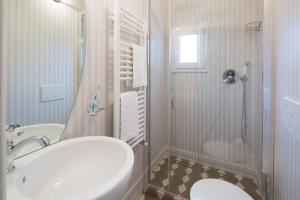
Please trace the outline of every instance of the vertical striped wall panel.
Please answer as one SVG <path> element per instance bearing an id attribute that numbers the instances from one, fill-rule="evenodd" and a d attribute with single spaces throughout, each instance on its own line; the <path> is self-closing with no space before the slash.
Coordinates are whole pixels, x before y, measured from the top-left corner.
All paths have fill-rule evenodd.
<path id="1" fill-rule="evenodd" d="M 274 9 L 273 0 L 264 0 L 264 18 L 263 41 L 263 103 L 263 163 L 263 172 L 269 176 L 269 199 L 274 199 L 274 191 L 272 186 L 274 185 L 274 147 L 273 140 L 274 142 L 275 119 L 275 115 L 273 114 L 277 111 L 274 109 L 275 101 L 274 97 L 275 91 L 274 78 L 274 70 L 275 72 L 273 54 L 275 45 L 274 42 Z"/>
<path id="2" fill-rule="evenodd" d="M 87 48 L 86 63 L 77 99 L 64 135 L 64 139 L 93 135 L 99 135 L 112 136 L 113 124 L 113 56 L 113 29 L 111 17 L 113 13 L 113 5 L 114 1 L 110 0 L 103 1 L 95 0 L 86 1 L 86 8 L 88 28 L 87 35 Z M 167 51 L 165 42 L 167 41 L 166 31 L 167 23 L 166 18 L 167 1 L 152 0 L 151 23 L 151 55 L 151 83 L 151 139 L 153 146 L 151 144 L 151 154 L 153 158 L 165 147 L 166 143 L 167 129 L 169 121 L 165 118 L 168 116 L 168 108 L 167 104 L 168 98 L 168 72 L 166 63 L 167 59 Z M 143 146 L 138 146 L 134 149 L 135 157 L 135 163 L 132 177 L 128 186 L 133 186 L 143 174 L 148 166 L 147 149 Z M 148 0 L 120 0 L 121 6 L 136 15 L 147 21 L 148 15 Z M 100 86 L 101 97 L 100 101 L 106 110 L 102 112 L 97 116 L 91 117 L 87 116 L 86 107 L 90 97 L 97 87 Z"/>
<path id="3" fill-rule="evenodd" d="M 112 21 L 114 1 L 108 0 L 103 1 L 95 0 L 86 1 L 87 31 L 87 43 L 86 62 L 77 98 L 68 123 L 64 133 L 63 139 L 90 136 L 113 136 L 113 21 Z M 134 149 L 135 159 L 134 169 L 129 186 L 132 186 L 145 169 L 144 149 L 139 147 Z M 87 107 L 92 96 L 99 88 L 100 95 L 100 106 L 105 108 L 105 111 L 101 111 L 97 116 L 89 116 L 87 112 Z M 134 3 L 132 2 L 128 5 L 134 10 Z M 139 12 L 140 3 L 137 9 Z"/>
<path id="4" fill-rule="evenodd" d="M 5 199 L 6 197 L 6 167 L 6 135 L 4 134 L 5 128 L 4 129 L 5 121 L 5 112 L 6 108 L 5 103 L 5 74 L 4 76 L 5 70 L 3 60 L 3 32 L 4 31 L 0 31 L 0 199 Z M 3 16 L 3 15 L 5 11 L 3 8 L 3 1 L 0 1 L 0 12 L 1 10 L 0 19 L 0 29 L 3 30 L 4 25 Z"/>
<path id="5" fill-rule="evenodd" d="M 113 5 L 113 1 L 108 0 L 104 1 L 94 0 L 85 1 L 87 24 L 87 34 L 86 59 L 81 81 L 74 107 L 72 111 L 64 133 L 63 139 L 87 136 L 96 136 L 100 135 L 108 136 L 112 136 L 113 125 L 112 127 L 113 120 L 112 113 L 113 75 L 112 77 L 113 70 L 112 55 L 113 27 L 112 23 Z M 92 97 L 96 93 L 100 93 L 100 106 L 105 107 L 105 111 L 100 112 L 97 116 L 89 116 L 87 112 L 87 108 Z"/>
<path id="6" fill-rule="evenodd" d="M 188 1 L 180 0 L 171 0 L 170 32 L 174 34 L 177 30 L 184 31 L 185 29 L 197 31 L 202 27 L 206 27 L 207 41 L 207 50 L 206 66 L 207 72 L 201 73 L 183 73 L 173 72 L 173 88 L 175 107 L 173 114 L 172 147 L 175 151 L 196 158 L 206 158 L 224 162 L 255 172 L 259 171 L 261 166 L 261 156 L 262 120 L 262 54 L 261 32 L 245 31 L 246 23 L 257 21 L 262 21 L 262 2 L 258 0 L 247 0 L 243 1 L 237 0 L 192 0 Z M 225 86 L 222 81 L 222 73 L 227 69 L 233 68 L 242 74 L 245 61 L 250 61 L 251 65 L 247 84 L 248 138 L 246 146 L 241 142 L 242 90 L 242 85 L 240 81 L 236 85 Z M 223 146 L 213 142 L 221 142 L 228 146 Z"/>
<path id="7" fill-rule="evenodd" d="M 86 62 L 77 98 L 66 127 L 63 139 L 96 135 L 112 136 L 113 122 L 112 110 L 113 80 L 112 46 L 113 32 L 112 25 L 113 1 L 109 0 L 105 1 L 93 0 L 86 1 L 87 27 L 87 45 Z M 167 1 L 153 0 L 152 18 L 154 23 L 151 35 L 154 39 L 152 52 L 154 53 L 151 60 L 153 71 L 151 71 L 151 81 L 154 85 L 151 91 L 152 112 L 151 134 L 154 146 L 152 152 L 153 157 L 161 151 L 165 144 L 168 121 L 165 119 L 168 114 L 167 110 L 168 88 L 163 86 L 168 85 L 168 73 L 166 65 L 167 56 L 166 43 L 167 39 L 166 32 L 167 22 L 165 17 Z M 147 159 L 147 150 L 144 146 L 139 146 L 134 149 L 135 157 L 135 162 L 134 171 L 129 186 L 132 186 L 145 171 L 148 166 Z M 136 15 L 147 20 L 148 5 L 148 1 L 132 0 L 122 1 L 122 6 L 132 12 Z M 86 110 L 90 98 L 95 92 L 100 87 L 101 105 L 107 109 L 94 117 L 89 117 Z M 38 39 L 45 39 L 41 36 L 50 37 L 56 27 L 63 23 L 66 28 L 77 28 L 66 25 L 66 16 L 62 22 L 55 16 L 55 21 L 49 25 L 44 23 L 46 22 L 36 17 L 34 23 L 38 22 L 47 25 L 47 30 L 43 27 L 37 27 L 34 29 L 43 29 L 45 36 L 41 35 Z M 34 17 L 35 12 L 29 12 L 29 4 L 23 1 L 24 6 L 17 6 L 18 11 L 24 8 L 26 12 L 22 13 L 25 17 Z M 60 4 L 52 4 L 54 2 L 50 1 L 54 10 L 58 8 L 53 6 L 59 6 L 59 12 L 64 12 Z M 43 61 L 38 60 L 33 53 L 32 57 L 35 58 L 36 70 Z M 71 35 L 60 34 L 60 42 L 64 42 L 65 38 Z M 7 6 L 16 5 L 12 1 L 8 1 Z M 28 46 L 30 41 L 21 38 Z M 34 45 L 43 44 L 41 41 L 35 40 L 39 42 Z M 34 53 L 38 53 L 40 49 L 35 49 Z M 41 52 L 48 56 L 49 52 Z M 54 69 L 51 72 L 58 74 Z M 27 57 L 21 58 L 27 61 Z M 9 61 L 14 62 L 13 57 Z M 32 74 L 28 70 L 26 74 Z M 50 51 L 51 55 L 56 54 Z M 54 26 L 52 31 L 51 25 Z M 48 10 L 49 13 L 55 15 Z M 32 102 L 32 106 L 36 105 Z M 38 10 L 38 8 L 33 9 Z"/>
<path id="8" fill-rule="evenodd" d="M 276 200 L 288 199 L 289 200 L 296 200 L 300 199 L 300 190 L 299 192 L 300 178 L 299 166 L 300 164 L 300 136 L 299 122 L 300 110 L 300 59 L 299 55 L 300 49 L 300 24 L 299 20 L 300 16 L 300 2 L 297 0 L 277 0 L 277 39 L 277 51 L 278 85 L 278 124 L 278 130 L 276 135 L 275 144 L 276 151 L 275 154 L 275 196 Z M 299 108 L 291 111 L 282 106 L 286 103 L 286 98 L 288 98 L 293 105 Z M 288 121 L 293 118 L 293 117 L 298 115 L 297 121 Z M 296 127 L 298 124 L 298 128 L 293 130 L 289 127 Z"/>
<path id="9" fill-rule="evenodd" d="M 80 24 L 80 13 L 70 7 L 50 1 L 30 0 L 23 1 L 13 0 L 4 0 L 4 4 L 6 11 L 5 21 L 4 65 L 7 70 L 6 76 L 7 90 L 7 124 L 11 124 L 18 123 L 22 125 L 45 123 L 60 123 L 65 124 L 68 118 L 73 105 L 75 93 L 74 95 L 74 71 L 77 69 L 80 34 L 79 26 Z M 64 99 L 50 102 L 40 102 L 40 87 L 43 85 L 50 85 L 52 84 L 62 84 L 64 88 Z M 69 2 L 72 4 L 75 0 Z"/>
<path id="10" fill-rule="evenodd" d="M 148 165 L 148 150 L 146 146 L 142 145 L 139 145 L 134 148 L 135 159 L 135 163 L 134 167 L 133 174 L 129 183 L 129 188 L 131 188 L 138 182 L 138 187 L 146 181 L 147 176 L 144 176 L 145 170 L 147 169 Z M 120 6 L 125 9 L 144 20 L 145 20 L 148 25 L 148 1 L 146 0 L 120 0 Z M 126 37 L 123 39 L 130 41 L 130 37 Z M 144 175 L 143 179 L 140 178 Z M 140 183 L 139 181 L 143 180 Z"/>
<path id="11" fill-rule="evenodd" d="M 168 1 L 155 0 L 151 0 L 151 7 L 150 14 L 151 20 L 150 29 L 150 47 L 151 45 L 150 54 L 150 71 L 151 69 L 150 78 L 151 85 L 150 98 L 151 107 L 150 116 L 151 120 L 150 121 L 151 125 L 150 126 L 150 139 L 151 161 L 153 161 L 164 151 L 167 144 L 170 123 L 169 114 L 170 113 L 169 108 L 169 75 L 167 63 L 168 63 L 168 35 L 167 29 L 168 25 L 167 16 L 167 11 Z"/>

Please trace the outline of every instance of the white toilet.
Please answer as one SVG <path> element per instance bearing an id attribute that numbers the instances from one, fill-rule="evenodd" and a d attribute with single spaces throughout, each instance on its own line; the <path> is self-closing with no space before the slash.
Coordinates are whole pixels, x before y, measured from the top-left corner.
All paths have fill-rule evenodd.
<path id="1" fill-rule="evenodd" d="M 190 196 L 191 200 L 254 200 L 247 193 L 238 187 L 228 182 L 222 180 L 216 179 L 204 179 L 197 182 L 193 185 L 191 189 Z"/>

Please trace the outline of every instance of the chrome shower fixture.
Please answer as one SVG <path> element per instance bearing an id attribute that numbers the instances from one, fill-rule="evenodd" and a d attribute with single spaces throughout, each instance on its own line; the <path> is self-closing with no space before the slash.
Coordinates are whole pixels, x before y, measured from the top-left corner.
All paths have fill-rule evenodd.
<path id="1" fill-rule="evenodd" d="M 251 22 L 246 25 L 245 30 L 248 31 L 252 31 L 252 30 L 256 31 L 260 31 L 262 27 L 262 21 L 257 21 L 255 22 Z"/>
<path id="2" fill-rule="evenodd" d="M 247 132 L 248 134 L 247 127 L 247 84 L 248 76 L 247 74 L 251 64 L 250 61 L 246 61 L 244 65 L 243 73 L 242 74 L 240 78 L 240 79 L 242 83 L 242 110 L 241 127 L 241 135 L 243 143 L 246 144 L 247 142 Z"/>
<path id="3" fill-rule="evenodd" d="M 238 74 L 236 70 L 232 69 L 230 69 L 226 70 L 223 74 L 223 81 L 224 83 L 229 85 L 232 84 L 236 83 L 237 79 L 238 80 L 237 76 L 238 78 Z"/>
<path id="4" fill-rule="evenodd" d="M 240 77 L 240 79 L 243 83 L 243 81 L 247 81 L 248 76 L 247 73 L 249 69 L 250 65 L 250 61 L 246 61 L 244 65 L 243 71 Z"/>

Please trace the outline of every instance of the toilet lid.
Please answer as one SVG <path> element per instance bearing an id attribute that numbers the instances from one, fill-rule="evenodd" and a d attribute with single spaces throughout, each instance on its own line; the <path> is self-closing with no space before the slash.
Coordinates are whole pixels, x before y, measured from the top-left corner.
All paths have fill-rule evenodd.
<path id="1" fill-rule="evenodd" d="M 222 180 L 214 179 L 204 179 L 197 182 L 192 186 L 190 195 L 191 199 L 192 200 L 253 200 L 248 194 L 238 187 L 228 182 Z"/>

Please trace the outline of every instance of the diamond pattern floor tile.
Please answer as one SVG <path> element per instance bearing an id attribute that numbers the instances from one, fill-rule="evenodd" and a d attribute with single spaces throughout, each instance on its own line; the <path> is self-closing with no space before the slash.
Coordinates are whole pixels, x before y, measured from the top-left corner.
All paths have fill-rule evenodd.
<path id="1" fill-rule="evenodd" d="M 190 190 L 193 184 L 200 179 L 211 178 L 221 179 L 229 182 L 236 185 L 241 188 L 245 190 L 255 200 L 261 200 L 260 191 L 255 180 L 241 175 L 232 173 L 206 165 L 185 160 L 186 159 L 171 156 L 171 163 L 170 180 L 168 177 L 168 165 L 169 161 L 167 156 L 163 156 L 158 165 L 152 173 L 150 183 L 154 186 L 160 188 L 159 191 L 153 188 L 149 188 L 146 194 L 154 198 L 162 200 L 166 200 L 189 199 Z M 153 200 L 147 198 L 144 200 Z M 169 193 L 174 194 L 174 195 L 167 194 Z"/>

